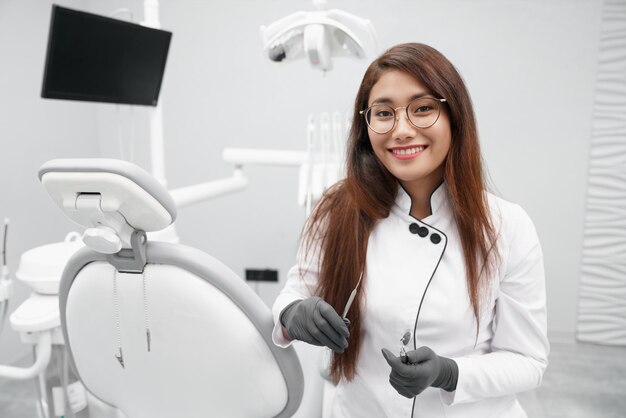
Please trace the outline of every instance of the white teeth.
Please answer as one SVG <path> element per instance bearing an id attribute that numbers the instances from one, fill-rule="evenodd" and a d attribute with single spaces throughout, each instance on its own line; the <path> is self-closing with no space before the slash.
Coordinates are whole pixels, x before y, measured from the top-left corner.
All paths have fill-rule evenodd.
<path id="1" fill-rule="evenodd" d="M 424 150 L 425 146 L 421 146 L 412 148 L 404 149 L 393 149 L 392 152 L 397 155 L 407 155 L 416 154 Z"/>

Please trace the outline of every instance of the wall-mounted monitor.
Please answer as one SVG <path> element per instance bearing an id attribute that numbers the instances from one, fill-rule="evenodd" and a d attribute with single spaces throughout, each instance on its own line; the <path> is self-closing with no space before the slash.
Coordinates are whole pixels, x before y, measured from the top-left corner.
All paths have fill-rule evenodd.
<path id="1" fill-rule="evenodd" d="M 172 32 L 146 27 L 133 23 L 53 5 L 42 92 L 44 98 L 156 106 L 163 78 Z"/>

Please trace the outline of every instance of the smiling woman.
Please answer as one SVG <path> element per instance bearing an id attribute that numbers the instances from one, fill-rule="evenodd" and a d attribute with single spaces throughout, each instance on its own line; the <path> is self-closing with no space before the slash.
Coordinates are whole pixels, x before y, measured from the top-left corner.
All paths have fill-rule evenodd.
<path id="1" fill-rule="evenodd" d="M 366 121 L 370 129 L 369 136 L 373 151 L 383 165 L 411 195 L 417 194 L 421 191 L 431 192 L 443 180 L 444 162 L 449 150 L 451 141 L 450 123 L 447 108 L 440 109 L 439 100 L 435 99 L 425 86 L 411 75 L 399 70 L 388 70 L 382 74 L 370 92 L 368 101 L 372 104 L 366 112 Z M 428 215 L 428 205 L 415 206 L 410 213 L 420 220 Z M 427 203 L 426 199 L 417 199 L 415 203 Z M 407 103 L 406 105 L 394 109 L 393 106 Z M 404 108 L 406 112 L 397 111 Z"/>
<path id="2" fill-rule="evenodd" d="M 546 312 L 543 255 L 533 224 L 522 208 L 486 192 L 476 125 L 469 95 L 457 70 L 441 53 L 424 44 L 402 44 L 389 49 L 368 67 L 357 94 L 347 156 L 347 177 L 324 194 L 307 224 L 297 264 L 290 272 L 287 283 L 274 305 L 274 343 L 285 347 L 295 340 L 330 347 L 334 352 L 328 369 L 336 386 L 331 417 L 376 416 L 399 417 L 526 417 L 515 394 L 539 386 L 546 368 L 549 346 L 546 334 Z M 343 321 L 338 314 L 358 287 L 352 308 L 345 314 L 351 321 Z"/>

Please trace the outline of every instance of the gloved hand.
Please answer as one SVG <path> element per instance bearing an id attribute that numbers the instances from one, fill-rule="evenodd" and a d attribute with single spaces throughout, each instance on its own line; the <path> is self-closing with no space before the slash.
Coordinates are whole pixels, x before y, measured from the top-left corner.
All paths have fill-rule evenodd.
<path id="1" fill-rule="evenodd" d="M 312 297 L 299 301 L 297 301 L 286 307 L 282 312 L 279 319 L 291 338 L 303 341 L 314 345 L 325 346 L 338 353 L 343 353 L 348 344 L 347 339 L 349 335 L 348 329 L 343 320 L 337 313 L 332 306 L 319 297 Z"/>
<path id="2" fill-rule="evenodd" d="M 439 356 L 429 347 L 423 346 L 418 349 L 407 352 L 408 363 L 403 363 L 400 357 L 395 356 L 392 352 L 385 348 L 382 349 L 383 356 L 391 367 L 390 380 L 391 385 L 397 390 L 399 394 L 408 398 L 413 398 L 430 386 L 441 388 L 449 392 L 455 391 L 458 379 L 458 366 L 454 360 Z"/>

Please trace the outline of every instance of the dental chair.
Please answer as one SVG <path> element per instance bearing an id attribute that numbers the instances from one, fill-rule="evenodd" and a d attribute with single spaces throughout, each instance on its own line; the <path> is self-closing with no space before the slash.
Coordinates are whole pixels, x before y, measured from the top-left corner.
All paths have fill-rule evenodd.
<path id="1" fill-rule="evenodd" d="M 39 178 L 50 196 L 69 218 L 86 228 L 83 237 L 86 246 L 71 258 L 64 271 L 59 292 L 61 324 L 71 363 L 87 390 L 104 402 L 119 409 L 129 418 L 204 417 L 235 418 L 290 417 L 298 408 L 303 394 L 303 377 L 299 361 L 293 349 L 278 348 L 271 341 L 273 322 L 271 312 L 243 280 L 218 260 L 196 249 L 182 245 L 148 240 L 146 232 L 162 230 L 172 224 L 176 216 L 175 203 L 166 189 L 144 170 L 128 162 L 108 159 L 66 159 L 49 161 L 39 170 Z"/>

